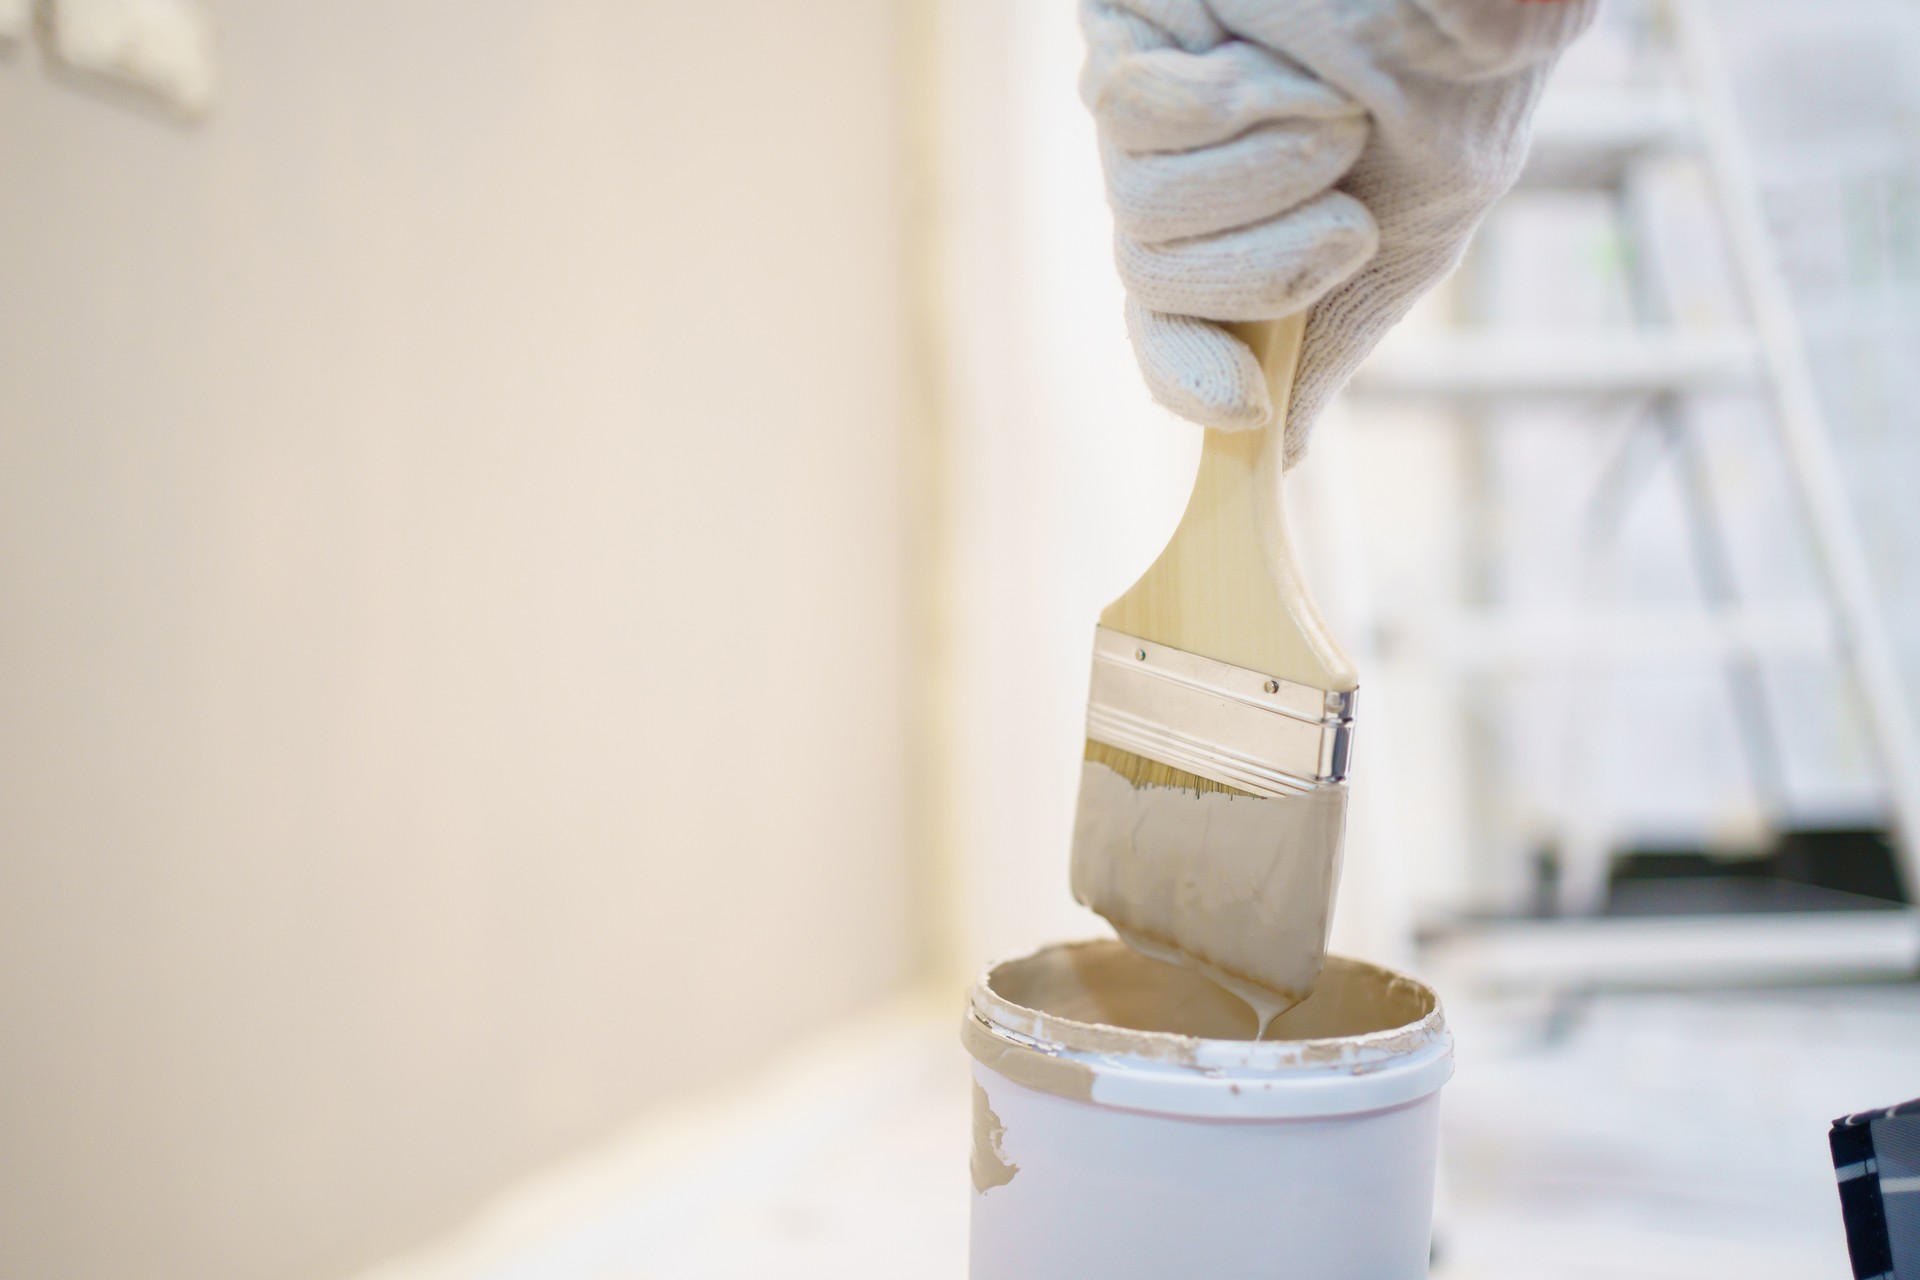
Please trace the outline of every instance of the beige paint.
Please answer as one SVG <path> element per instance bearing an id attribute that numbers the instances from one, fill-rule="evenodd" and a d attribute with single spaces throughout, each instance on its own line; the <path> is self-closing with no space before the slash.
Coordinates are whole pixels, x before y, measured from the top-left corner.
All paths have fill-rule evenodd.
<path id="1" fill-rule="evenodd" d="M 1090 760 L 1084 763 L 1071 866 L 1074 896 L 1106 918 L 1131 943 L 1154 958 L 1187 964 L 1230 990 L 1258 1011 L 1261 1027 L 1306 997 L 1321 970 L 1339 876 L 1347 794 L 1345 785 L 1319 786 L 1302 795 L 1275 799 L 1135 783 L 1106 765 Z"/>
<path id="2" fill-rule="evenodd" d="M 1018 1171 L 1018 1166 L 1007 1159 L 1003 1149 L 1005 1125 L 992 1108 L 986 1091 L 976 1082 L 972 1087 L 972 1141 L 969 1168 L 974 1191 L 982 1194 L 994 1187 L 1003 1186 L 1011 1182 Z"/>
<path id="3" fill-rule="evenodd" d="M 327 1277 L 428 1236 L 516 1175 L 908 979 L 919 967 L 908 831 L 903 349 L 894 6 L 885 0 L 668 4 L 342 1 L 308 6 L 219 4 L 221 97 L 196 127 L 43 72 L 23 53 L 0 70 L 0 948 L 0 1275 L 204 1280 Z"/>
<path id="4" fill-rule="evenodd" d="M 997 1037 L 970 1013 L 963 1021 L 961 1029 L 962 1045 L 974 1059 L 1005 1078 L 1038 1090 L 1082 1099 L 1091 1097 L 1093 1071 L 1086 1064 L 1031 1050 Z"/>
<path id="5" fill-rule="evenodd" d="M 1033 1089 L 1082 1099 L 1095 1097 L 1100 1068 L 1133 1060 L 1163 1062 L 1212 1074 L 1243 1067 L 1267 1073 L 1332 1065 L 1363 1074 L 1394 1054 L 1416 1052 L 1444 1036 L 1444 1015 L 1431 988 L 1391 969 L 1346 957 L 1329 957 L 1313 994 L 1260 1029 L 1246 1005 L 1192 969 L 1147 957 L 1116 939 L 1050 946 L 991 968 L 973 988 L 961 1039 L 971 1055 L 997 1074 Z"/>

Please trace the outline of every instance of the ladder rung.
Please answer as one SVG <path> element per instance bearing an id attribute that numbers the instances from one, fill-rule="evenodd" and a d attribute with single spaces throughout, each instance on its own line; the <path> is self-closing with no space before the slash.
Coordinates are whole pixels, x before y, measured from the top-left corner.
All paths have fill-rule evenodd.
<path id="1" fill-rule="evenodd" d="M 1702 142 L 1694 110 L 1683 95 L 1672 92 L 1548 92 L 1535 118 L 1530 156 L 1519 186 L 1550 189 L 1611 187 L 1618 184 L 1627 166 L 1641 156 L 1696 148 Z"/>
<path id="2" fill-rule="evenodd" d="M 1721 985 L 1878 976 L 1910 976 L 1920 962 L 1920 911 L 1892 909 L 1652 918 L 1608 917 L 1502 922 L 1455 929 L 1428 944 L 1426 961 L 1453 982 L 1509 989 L 1551 989 L 1568 986 Z"/>
<path id="3" fill-rule="evenodd" d="M 1382 638 L 1394 652 L 1455 666 L 1561 670 L 1570 667 L 1613 667 L 1666 662 L 1696 662 L 1741 654 L 1773 656 L 1821 656 L 1833 653 L 1836 632 L 1829 611 L 1816 604 L 1786 606 L 1748 606 L 1713 612 L 1696 609 L 1523 610 L 1471 613 L 1382 623 Z"/>
<path id="4" fill-rule="evenodd" d="M 1573 332 L 1552 335 L 1518 332 L 1483 331 L 1392 339 L 1364 364 L 1352 382 L 1355 394 L 1379 396 L 1517 397 L 1750 391 L 1761 387 L 1761 362 L 1753 338 L 1743 333 L 1705 334 L 1646 332 L 1613 333 Z"/>

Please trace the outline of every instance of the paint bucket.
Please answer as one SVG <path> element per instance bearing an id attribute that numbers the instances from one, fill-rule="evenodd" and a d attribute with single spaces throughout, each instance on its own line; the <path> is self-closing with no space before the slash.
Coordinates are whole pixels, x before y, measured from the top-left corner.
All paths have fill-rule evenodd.
<path id="1" fill-rule="evenodd" d="M 976 1280 L 1077 1276 L 1332 1279 L 1394 1280 L 1427 1276 L 1436 1154 L 1439 1090 L 1452 1073 L 1452 1045 L 1438 1000 L 1426 985 L 1376 965 L 1330 956 L 1311 997 L 1276 1020 L 1264 1040 L 1254 1041 L 1254 1013 L 1242 1002 L 1193 972 L 1149 959 L 1110 939 L 1053 946 L 991 968 L 972 989 L 962 1037 L 975 1062 L 971 1276 Z"/>

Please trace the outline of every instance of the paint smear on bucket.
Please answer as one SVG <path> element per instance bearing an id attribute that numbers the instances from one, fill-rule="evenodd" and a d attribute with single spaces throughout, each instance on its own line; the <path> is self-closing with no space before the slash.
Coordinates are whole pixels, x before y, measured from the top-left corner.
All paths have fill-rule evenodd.
<path id="1" fill-rule="evenodd" d="M 1006 1128 L 992 1108 L 986 1093 L 976 1080 L 973 1086 L 973 1128 L 970 1167 L 975 1193 L 984 1193 L 991 1188 L 1005 1185 L 1013 1180 L 1019 1168 L 1007 1159 L 1002 1146 Z"/>

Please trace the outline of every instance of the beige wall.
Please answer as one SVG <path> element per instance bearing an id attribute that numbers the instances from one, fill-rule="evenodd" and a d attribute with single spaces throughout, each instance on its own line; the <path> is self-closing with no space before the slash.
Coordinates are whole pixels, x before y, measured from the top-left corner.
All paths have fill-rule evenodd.
<path id="1" fill-rule="evenodd" d="M 895 33 L 889 0 L 220 4 L 222 100 L 192 129 L 51 76 L 28 51 L 0 62 L 0 1276 L 325 1278 L 430 1234 L 515 1174 L 835 1013 L 902 984 L 919 968 L 909 845 L 905 450 Z"/>

